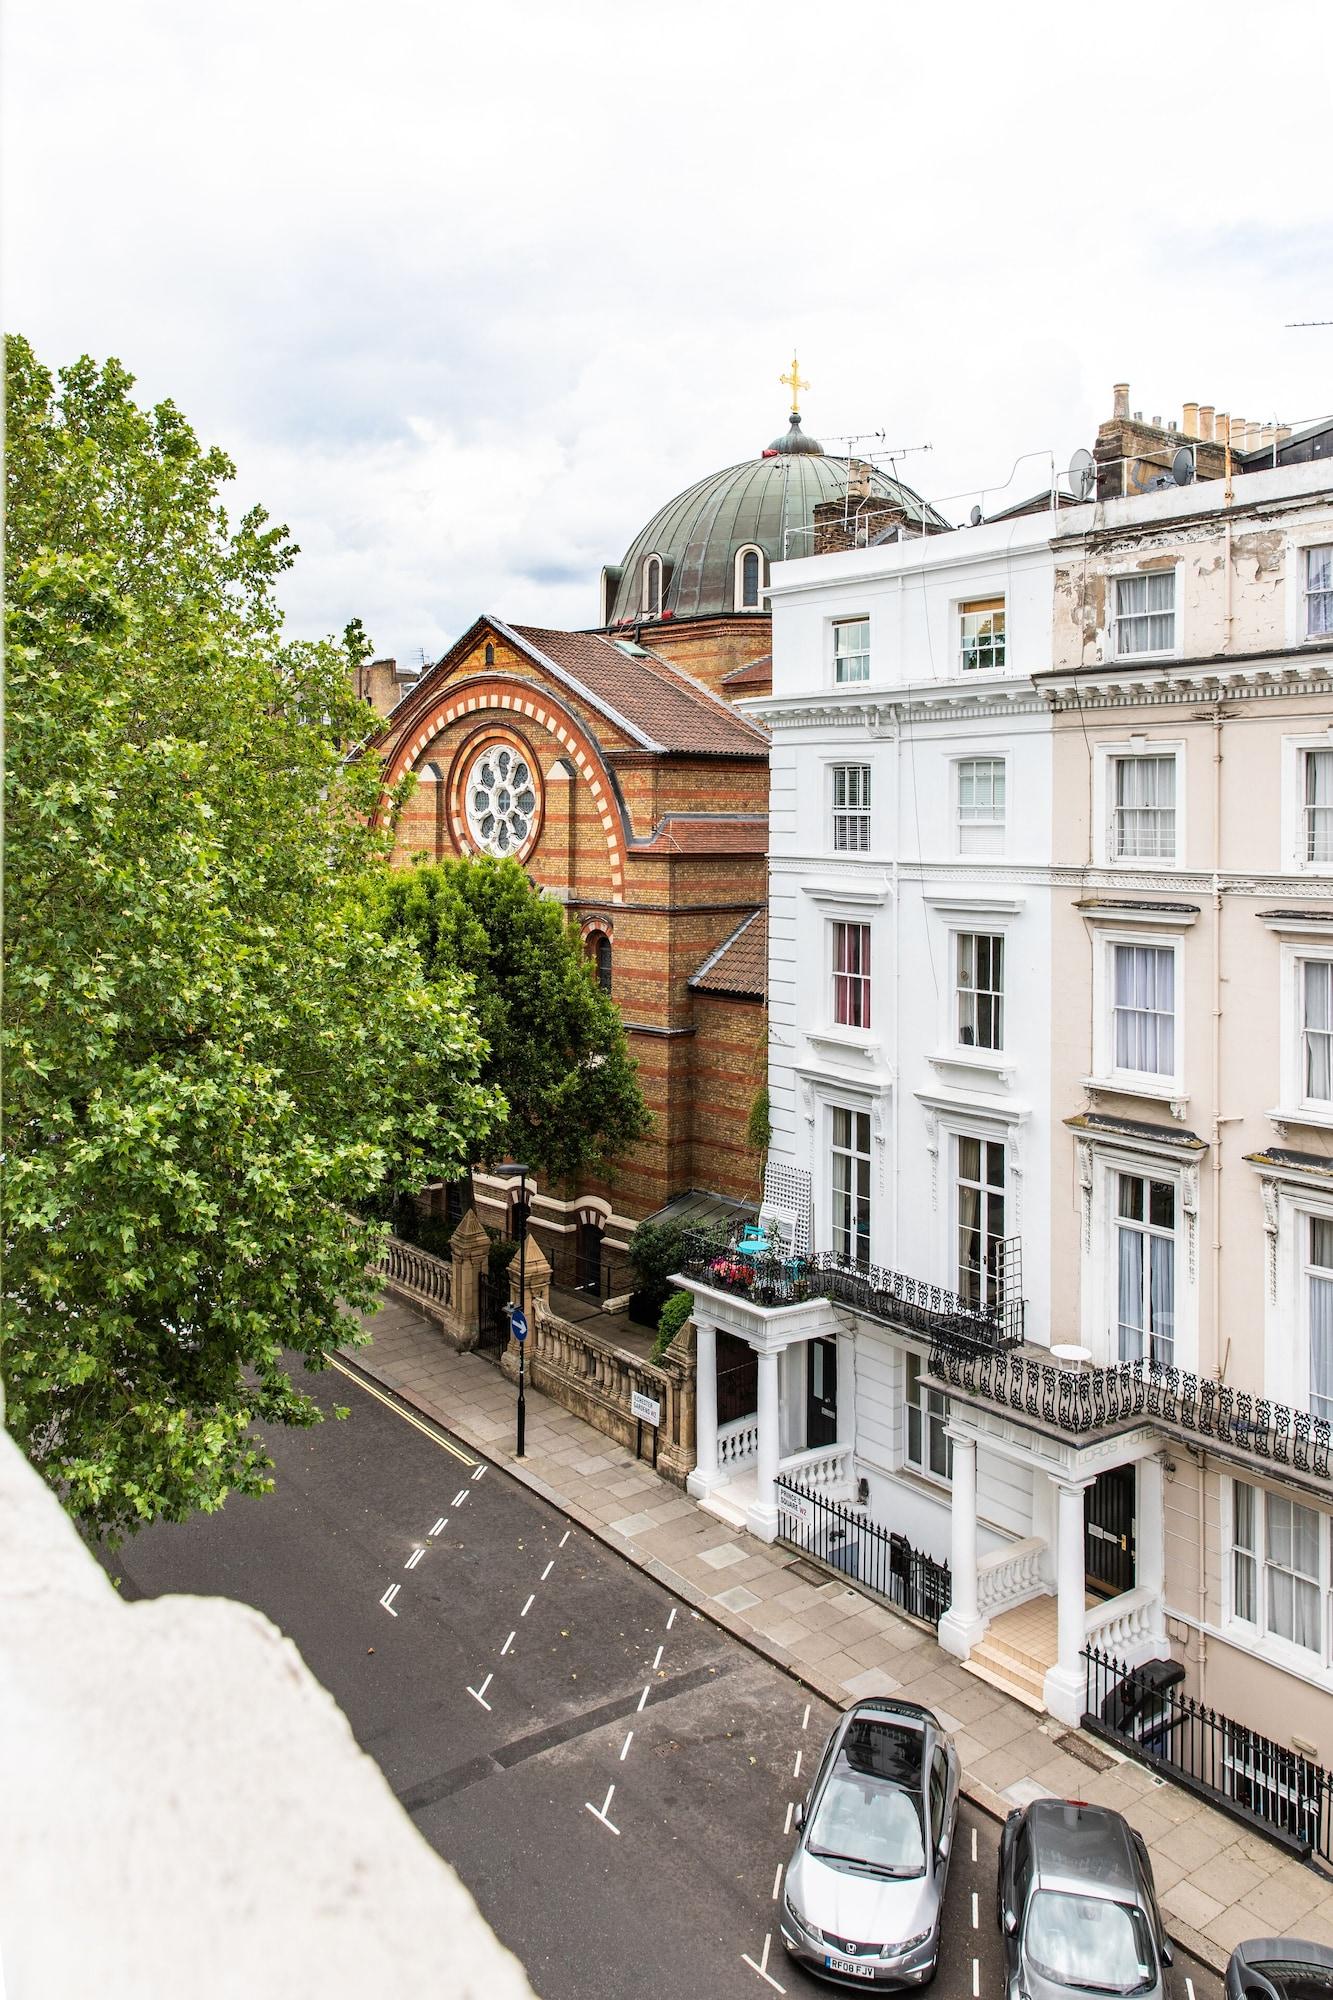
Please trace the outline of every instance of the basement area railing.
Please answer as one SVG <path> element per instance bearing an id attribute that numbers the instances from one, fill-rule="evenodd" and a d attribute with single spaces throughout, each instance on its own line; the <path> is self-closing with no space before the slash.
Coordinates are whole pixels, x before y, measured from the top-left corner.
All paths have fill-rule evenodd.
<path id="1" fill-rule="evenodd" d="M 855 1585 L 935 1627 L 951 1602 L 950 1566 L 938 1563 L 910 1545 L 906 1538 L 829 1496 L 781 1474 L 775 1482 L 778 1511 L 778 1538 L 789 1547 L 848 1577 Z"/>

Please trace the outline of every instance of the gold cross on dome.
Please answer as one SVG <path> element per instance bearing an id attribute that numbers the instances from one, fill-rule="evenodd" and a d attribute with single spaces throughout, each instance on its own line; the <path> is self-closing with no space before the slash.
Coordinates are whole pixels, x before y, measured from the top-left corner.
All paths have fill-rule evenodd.
<path id="1" fill-rule="evenodd" d="M 809 382 L 800 378 L 797 357 L 793 355 L 790 374 L 785 374 L 779 378 L 780 382 L 791 389 L 792 397 L 792 413 L 797 415 L 799 407 L 799 392 L 810 387 Z"/>

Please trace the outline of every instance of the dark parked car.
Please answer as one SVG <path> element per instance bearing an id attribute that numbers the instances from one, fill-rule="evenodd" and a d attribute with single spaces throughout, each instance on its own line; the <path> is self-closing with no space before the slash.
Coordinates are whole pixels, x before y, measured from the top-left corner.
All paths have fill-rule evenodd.
<path id="1" fill-rule="evenodd" d="M 1333 1949 L 1317 1943 L 1282 1937 L 1254 1939 L 1240 1943 L 1231 1954 L 1226 1977 L 1227 2000 L 1333 2000 Z"/>
<path id="2" fill-rule="evenodd" d="M 935 1975 L 940 1919 L 956 1819 L 960 1777 L 958 1753 L 935 1715 L 928 1708 L 887 1698 L 871 1698 L 848 1710 L 831 1735 L 798 1820 L 799 1837 L 783 1878 L 781 1934 L 787 1953 L 824 1978 L 849 1987 L 924 1985 Z"/>
<path id="3" fill-rule="evenodd" d="M 996 1907 L 1006 1953 L 1006 1993 L 1009 2000 L 1069 2000 L 1069 1996 L 1138 1995 L 1144 2000 L 1165 2000 L 1165 1968 L 1173 1956 L 1157 1905 L 1149 1856 L 1140 1835 L 1118 1814 L 1106 1808 L 1071 1802 L 1041 1799 L 1007 1819 L 1001 1839 Z"/>

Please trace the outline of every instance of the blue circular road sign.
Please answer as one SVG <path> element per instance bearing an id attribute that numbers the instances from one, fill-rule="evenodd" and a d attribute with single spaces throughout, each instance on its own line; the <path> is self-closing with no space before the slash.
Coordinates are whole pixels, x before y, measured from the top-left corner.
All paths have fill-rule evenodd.
<path id="1" fill-rule="evenodd" d="M 516 1307 L 511 1311 L 510 1322 L 511 1333 L 516 1341 L 523 1342 L 528 1336 L 529 1328 L 526 1316 L 521 1308 Z"/>

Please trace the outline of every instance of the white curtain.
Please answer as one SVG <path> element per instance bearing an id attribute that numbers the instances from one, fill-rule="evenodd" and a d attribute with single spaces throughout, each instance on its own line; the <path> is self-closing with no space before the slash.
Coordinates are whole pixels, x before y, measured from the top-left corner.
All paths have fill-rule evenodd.
<path id="1" fill-rule="evenodd" d="M 1152 1334 L 1151 1359 L 1171 1367 L 1174 1358 L 1174 1242 L 1166 1237 L 1153 1236 L 1150 1240 L 1150 1319 Z"/>
<path id="2" fill-rule="evenodd" d="M 1122 1362 L 1139 1362 L 1143 1357 L 1144 1346 L 1142 1320 L 1143 1290 L 1143 1234 L 1139 1231 L 1122 1227 L 1118 1232 L 1119 1357 Z"/>
<path id="3" fill-rule="evenodd" d="M 1333 751 L 1313 750 L 1305 752 L 1306 861 L 1333 862 Z"/>
<path id="4" fill-rule="evenodd" d="M 1333 545 L 1314 548 L 1307 551 L 1307 636 L 1333 636 Z"/>
<path id="5" fill-rule="evenodd" d="M 1318 1584 L 1318 1517 L 1313 1511 L 1270 1493 L 1266 1500 L 1267 1526 L 1267 1556 L 1270 1630 L 1300 1646 L 1316 1651 L 1321 1650 L 1321 1594 Z"/>
<path id="6" fill-rule="evenodd" d="M 1116 803 L 1115 848 L 1118 855 L 1173 859 L 1175 852 L 1175 817 L 1176 769 L 1173 757 L 1125 757 L 1116 760 Z"/>
<path id="7" fill-rule="evenodd" d="M 1311 1264 L 1328 1268 L 1328 1276 L 1315 1271 L 1310 1272 L 1308 1301 L 1310 1340 L 1310 1407 L 1312 1415 L 1333 1423 L 1333 1222 L 1312 1218 L 1310 1222 L 1311 1236 Z"/>
<path id="8" fill-rule="evenodd" d="M 1174 1070 L 1174 953 L 1157 947 L 1115 946 L 1114 986 L 1114 1068 L 1146 1074 L 1171 1075 Z"/>
<path id="9" fill-rule="evenodd" d="M 1305 1057 L 1304 1094 L 1307 1100 L 1326 1101 L 1333 1097 L 1333 963 L 1309 961 L 1303 967 L 1303 998 Z"/>

